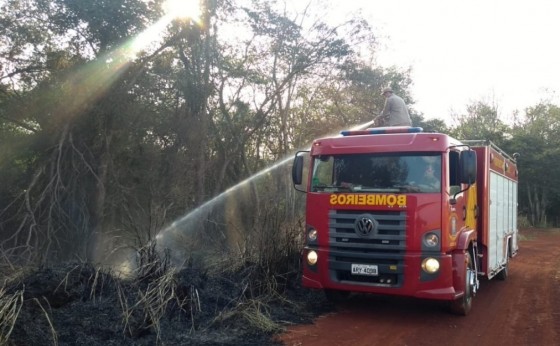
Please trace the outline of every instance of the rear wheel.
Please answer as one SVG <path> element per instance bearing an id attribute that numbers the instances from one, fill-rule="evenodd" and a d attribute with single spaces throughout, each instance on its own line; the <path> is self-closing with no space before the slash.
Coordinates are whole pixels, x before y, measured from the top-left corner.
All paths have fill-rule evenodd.
<path id="1" fill-rule="evenodd" d="M 465 262 L 464 284 L 465 290 L 464 295 L 460 298 L 452 302 L 450 307 L 452 312 L 456 314 L 466 316 L 471 309 L 472 305 L 472 300 L 474 295 L 476 278 L 476 271 L 474 270 L 474 266 L 471 254 L 468 251 L 465 255 Z"/>
<path id="2" fill-rule="evenodd" d="M 509 259 L 508 259 L 504 267 L 496 276 L 497 279 L 503 281 L 505 281 L 509 275 Z"/>
<path id="3" fill-rule="evenodd" d="M 497 279 L 503 281 L 507 279 L 509 275 L 509 260 L 510 254 L 508 249 L 508 254 L 506 258 L 506 262 L 504 267 L 496 276 Z"/>

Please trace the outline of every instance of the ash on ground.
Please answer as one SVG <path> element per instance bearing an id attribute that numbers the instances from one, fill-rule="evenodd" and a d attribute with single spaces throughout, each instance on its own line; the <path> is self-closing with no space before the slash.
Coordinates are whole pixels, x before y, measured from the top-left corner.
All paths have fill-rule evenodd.
<path id="1" fill-rule="evenodd" d="M 283 275 L 279 280 L 259 281 L 252 265 L 248 264 L 238 270 L 217 274 L 191 267 L 177 271 L 151 272 L 132 279 L 120 279 L 110 273 L 87 264 L 66 263 L 61 265 L 36 269 L 4 283 L 0 288 L 0 310 L 4 311 L 2 316 L 4 321 L 0 322 L 0 340 L 9 345 L 280 345 L 273 337 L 289 324 L 310 323 L 314 317 L 333 309 L 320 292 L 301 288 L 298 274 Z"/>

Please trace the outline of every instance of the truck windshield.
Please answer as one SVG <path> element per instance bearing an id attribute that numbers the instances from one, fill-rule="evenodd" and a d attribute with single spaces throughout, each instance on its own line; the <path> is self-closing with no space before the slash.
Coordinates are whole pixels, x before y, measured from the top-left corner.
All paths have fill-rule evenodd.
<path id="1" fill-rule="evenodd" d="M 411 193 L 435 193 L 441 191 L 441 154 L 376 154 L 324 155 L 313 158 L 313 172 L 311 188 L 311 192 L 378 192 Z"/>

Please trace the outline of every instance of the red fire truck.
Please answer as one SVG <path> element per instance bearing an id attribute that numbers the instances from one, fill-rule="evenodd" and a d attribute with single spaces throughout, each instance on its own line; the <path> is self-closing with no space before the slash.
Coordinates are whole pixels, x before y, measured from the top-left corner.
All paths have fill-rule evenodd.
<path id="1" fill-rule="evenodd" d="M 516 155 L 511 157 L 489 141 L 459 141 L 445 134 L 424 132 L 420 127 L 386 127 L 354 131 L 343 131 L 340 136 L 316 139 L 309 151 L 296 153 L 291 175 L 296 188 L 307 193 L 305 243 L 302 253 L 304 287 L 323 289 L 330 299 L 339 299 L 353 292 L 406 296 L 450 302 L 451 311 L 464 316 L 469 312 L 481 278 L 505 280 L 508 275 L 508 262 L 518 253 L 517 206 L 517 178 Z"/>

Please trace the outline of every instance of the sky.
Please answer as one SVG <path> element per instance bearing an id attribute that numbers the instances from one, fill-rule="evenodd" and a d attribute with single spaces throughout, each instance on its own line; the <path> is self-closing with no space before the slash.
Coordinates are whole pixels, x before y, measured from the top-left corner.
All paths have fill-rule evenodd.
<path id="1" fill-rule="evenodd" d="M 333 0 L 335 13 L 348 15 L 358 12 L 369 22 L 380 39 L 377 61 L 382 66 L 396 66 L 404 69 L 411 67 L 413 84 L 411 91 L 416 102 L 413 107 L 424 114 L 425 119 L 439 118 L 449 123 L 451 113 L 464 113 L 467 105 L 481 100 L 498 106 L 498 113 L 502 120 L 509 122 L 513 111 L 536 105 L 540 100 L 549 100 L 560 106 L 560 1 L 556 0 L 396 0 L 388 1 L 366 0 Z"/>

